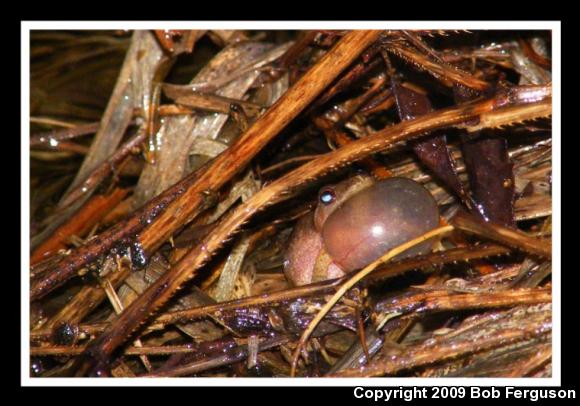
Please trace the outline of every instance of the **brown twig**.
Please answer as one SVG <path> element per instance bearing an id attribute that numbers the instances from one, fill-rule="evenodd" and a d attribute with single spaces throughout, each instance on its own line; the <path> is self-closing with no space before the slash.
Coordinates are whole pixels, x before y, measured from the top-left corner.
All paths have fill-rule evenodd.
<path id="1" fill-rule="evenodd" d="M 551 259 L 552 253 L 551 241 L 544 241 L 527 235 L 521 231 L 515 230 L 496 224 L 483 222 L 474 218 L 463 211 L 459 211 L 451 220 L 450 223 L 460 230 L 475 234 L 482 237 L 486 237 L 503 244 L 523 250 L 532 254 Z"/>
<path id="2" fill-rule="evenodd" d="M 71 128 L 58 129 L 35 134 L 30 137 L 30 147 L 49 145 L 52 143 L 67 140 L 94 133 L 98 130 L 100 123 L 93 123 L 81 125 Z"/>
<path id="3" fill-rule="evenodd" d="M 396 362 L 373 364 L 365 367 L 363 372 L 360 368 L 346 369 L 328 376 L 339 377 L 361 377 L 382 376 L 392 374 L 402 370 L 407 370 L 421 366 L 453 359 L 482 351 L 496 347 L 525 340 L 538 335 L 547 335 L 537 331 L 536 325 L 532 328 L 506 329 L 493 336 L 487 337 L 479 341 L 474 345 L 474 341 L 450 342 L 433 342 L 432 347 L 437 350 L 428 351 L 423 346 L 419 346 L 409 349 L 402 355 L 396 358 Z"/>
<path id="4" fill-rule="evenodd" d="M 552 298 L 551 292 L 551 288 L 523 288 L 494 292 L 488 292 L 462 293 L 454 292 L 444 289 L 432 291 L 425 291 L 403 297 L 398 297 L 392 301 L 388 301 L 377 306 L 374 310 L 380 313 L 395 313 L 399 315 L 403 315 L 411 313 L 416 314 L 420 314 L 437 311 L 474 309 L 495 308 L 520 305 L 530 305 L 551 302 Z"/>
<path id="5" fill-rule="evenodd" d="M 55 230 L 51 237 L 36 248 L 31 255 L 30 262 L 32 266 L 61 249 L 66 248 L 66 240 L 73 235 L 82 237 L 125 197 L 130 190 L 117 188 L 110 195 L 99 195 L 94 197 L 86 203 L 82 207 L 77 214 Z"/>
<path id="6" fill-rule="evenodd" d="M 449 86 L 458 85 L 480 92 L 486 91 L 490 88 L 490 84 L 450 65 L 444 64 L 431 60 L 424 56 L 408 48 L 405 48 L 396 44 L 389 44 L 386 49 L 405 60 L 409 62 L 416 67 L 427 72 L 444 83 Z"/>

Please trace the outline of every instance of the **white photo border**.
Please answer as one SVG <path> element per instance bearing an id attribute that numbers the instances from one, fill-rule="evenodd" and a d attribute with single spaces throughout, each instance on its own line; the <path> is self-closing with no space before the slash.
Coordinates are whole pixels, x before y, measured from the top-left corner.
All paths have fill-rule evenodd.
<path id="1" fill-rule="evenodd" d="M 255 21 L 245 20 L 241 21 L 21 21 L 21 30 L 21 228 L 21 382 L 22 386 L 287 386 L 362 386 L 366 387 L 419 386 L 561 386 L 561 214 L 557 209 L 552 212 L 553 229 L 552 238 L 553 253 L 552 288 L 553 298 L 552 317 L 552 377 L 546 378 L 400 378 L 396 377 L 374 378 L 187 378 L 44 378 L 30 377 L 29 304 L 29 283 L 30 221 L 29 217 L 30 195 L 30 154 L 29 150 L 30 116 L 30 30 L 110 30 L 165 29 L 243 29 L 248 30 L 370 29 L 515 30 L 552 30 L 552 36 L 552 149 L 552 208 L 561 208 L 561 21 Z"/>

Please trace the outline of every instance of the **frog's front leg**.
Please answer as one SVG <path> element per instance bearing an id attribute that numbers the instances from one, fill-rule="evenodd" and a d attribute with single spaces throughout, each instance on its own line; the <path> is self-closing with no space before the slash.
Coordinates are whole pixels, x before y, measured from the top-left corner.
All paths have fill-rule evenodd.
<path id="1" fill-rule="evenodd" d="M 298 221 L 290 237 L 288 246 L 285 254 L 284 267 L 284 271 L 288 280 L 295 285 L 303 285 L 322 280 L 343 276 L 344 272 L 336 265 L 332 261 L 330 257 L 325 251 L 320 232 L 314 227 L 313 213 L 308 213 Z"/>

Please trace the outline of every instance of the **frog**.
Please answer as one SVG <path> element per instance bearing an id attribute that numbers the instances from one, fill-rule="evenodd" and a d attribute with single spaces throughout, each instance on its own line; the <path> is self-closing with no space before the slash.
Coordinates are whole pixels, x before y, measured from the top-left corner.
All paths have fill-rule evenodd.
<path id="1" fill-rule="evenodd" d="M 324 186 L 319 190 L 316 207 L 298 220 L 289 238 L 283 264 L 285 275 L 290 284 L 296 286 L 306 285 L 324 280 L 338 278 L 368 265 L 392 249 L 437 227 L 440 223 L 439 209 L 436 201 L 429 191 L 421 184 L 407 177 L 391 177 L 379 180 L 365 174 L 357 174 L 338 183 Z M 429 252 L 433 246 L 433 241 L 425 241 L 396 256 L 397 260 Z"/>

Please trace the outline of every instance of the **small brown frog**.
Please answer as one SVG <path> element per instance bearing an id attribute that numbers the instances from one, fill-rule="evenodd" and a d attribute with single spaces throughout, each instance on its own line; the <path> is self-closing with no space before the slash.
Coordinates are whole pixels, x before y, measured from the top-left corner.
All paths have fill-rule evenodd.
<path id="1" fill-rule="evenodd" d="M 285 255 L 284 270 L 287 277 L 294 285 L 301 285 L 338 277 L 367 265 L 378 258 L 389 250 L 426 232 L 437 227 L 439 223 L 439 213 L 437 203 L 430 193 L 420 184 L 408 178 L 395 177 L 375 182 L 370 176 L 357 175 L 335 185 L 325 186 L 320 190 L 316 209 L 300 219 L 294 229 Z M 425 253 L 432 248 L 432 242 L 427 241 L 401 254 L 397 259 Z"/>

